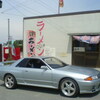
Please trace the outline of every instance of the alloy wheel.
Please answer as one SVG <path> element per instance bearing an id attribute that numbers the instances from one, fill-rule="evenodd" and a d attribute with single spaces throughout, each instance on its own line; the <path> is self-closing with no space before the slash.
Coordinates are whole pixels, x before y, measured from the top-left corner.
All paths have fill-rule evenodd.
<path id="1" fill-rule="evenodd" d="M 70 97 L 75 95 L 77 91 L 77 87 L 75 82 L 74 81 L 69 79 L 69 80 L 66 79 L 62 81 L 61 86 L 61 92 L 66 96 Z"/>
<path id="2" fill-rule="evenodd" d="M 10 89 L 14 88 L 16 83 L 14 82 L 16 82 L 14 77 L 12 75 L 8 75 L 5 77 L 5 81 L 4 81 L 6 88 Z"/>

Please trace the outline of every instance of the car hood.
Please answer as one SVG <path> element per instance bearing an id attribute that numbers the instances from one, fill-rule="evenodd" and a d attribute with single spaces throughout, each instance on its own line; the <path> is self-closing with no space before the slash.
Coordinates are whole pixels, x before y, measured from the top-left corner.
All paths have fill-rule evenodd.
<path id="1" fill-rule="evenodd" d="M 60 70 L 61 70 L 74 73 L 87 75 L 92 76 L 96 75 L 100 72 L 96 70 L 95 69 L 86 67 L 76 66 L 66 66 L 62 68 L 57 69 Z"/>

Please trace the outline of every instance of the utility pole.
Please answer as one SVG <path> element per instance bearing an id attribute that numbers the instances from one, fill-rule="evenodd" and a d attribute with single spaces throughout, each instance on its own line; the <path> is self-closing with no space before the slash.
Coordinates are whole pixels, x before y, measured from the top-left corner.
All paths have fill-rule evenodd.
<path id="1" fill-rule="evenodd" d="M 60 7 L 59 0 L 58 1 L 58 14 L 60 14 Z"/>
<path id="2" fill-rule="evenodd" d="M 12 60 L 11 50 L 10 45 L 10 19 L 8 19 L 8 59 L 6 60 Z"/>
<path id="3" fill-rule="evenodd" d="M 10 19 L 8 19 L 8 47 L 9 47 L 10 35 Z"/>
<path id="4" fill-rule="evenodd" d="M 60 8 L 64 6 L 64 0 L 58 0 L 59 4 L 58 2 L 58 14 L 60 14 Z"/>

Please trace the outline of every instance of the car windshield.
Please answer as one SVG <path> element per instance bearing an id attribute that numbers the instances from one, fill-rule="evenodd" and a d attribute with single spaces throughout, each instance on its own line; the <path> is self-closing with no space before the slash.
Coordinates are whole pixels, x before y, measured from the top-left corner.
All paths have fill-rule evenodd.
<path id="1" fill-rule="evenodd" d="M 63 62 L 56 58 L 52 57 L 48 57 L 43 59 L 51 68 L 57 69 L 55 68 L 61 68 L 67 66 L 67 64 Z"/>

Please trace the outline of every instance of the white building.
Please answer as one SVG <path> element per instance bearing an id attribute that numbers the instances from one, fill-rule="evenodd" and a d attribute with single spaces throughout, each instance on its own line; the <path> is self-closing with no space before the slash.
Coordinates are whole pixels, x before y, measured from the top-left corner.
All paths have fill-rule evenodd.
<path id="1" fill-rule="evenodd" d="M 70 64 L 85 66 L 98 67 L 100 67 L 100 10 L 96 10 L 98 11 L 92 11 L 80 12 L 61 14 L 51 15 L 34 17 L 30 17 L 24 18 L 24 25 L 23 30 L 24 28 L 24 33 L 23 39 L 24 37 L 24 48 L 23 55 L 24 57 L 33 55 L 40 56 L 55 56 L 61 59 L 67 63 Z"/>

